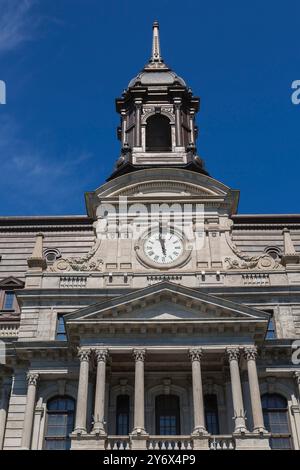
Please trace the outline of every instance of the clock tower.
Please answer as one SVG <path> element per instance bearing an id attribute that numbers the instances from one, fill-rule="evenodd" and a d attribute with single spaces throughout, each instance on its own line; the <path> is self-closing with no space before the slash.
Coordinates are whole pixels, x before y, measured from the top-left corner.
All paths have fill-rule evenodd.
<path id="1" fill-rule="evenodd" d="M 186 85 L 185 81 L 168 67 L 164 62 L 161 54 L 158 23 L 154 21 L 153 28 L 152 53 L 149 61 L 137 76 L 130 81 L 127 88 L 123 93 L 121 98 L 116 99 L 116 108 L 121 117 L 121 123 L 118 129 L 118 137 L 121 142 L 121 155 L 117 162 L 115 170 L 111 178 L 136 170 L 152 167 L 170 167 L 186 169 L 207 174 L 202 161 L 196 152 L 197 128 L 195 124 L 195 116 L 199 109 L 200 99 L 192 94 L 192 90 Z"/>
<path id="2" fill-rule="evenodd" d="M 94 224 L 97 241 L 91 253 L 92 264 L 101 262 L 101 270 L 108 275 L 109 284 L 122 284 L 124 271 L 126 283 L 133 287 L 145 287 L 151 283 L 158 271 L 169 280 L 177 280 L 194 288 L 198 285 L 197 272 L 210 271 L 215 281 L 217 272 L 225 267 L 233 252 L 226 239 L 231 227 L 231 215 L 236 211 L 239 193 L 210 177 L 196 151 L 197 128 L 195 118 L 199 108 L 200 99 L 194 95 L 183 79 L 164 63 L 161 53 L 158 22 L 154 22 L 151 58 L 138 75 L 131 80 L 120 98 L 116 99 L 116 108 L 121 117 L 118 135 L 121 142 L 121 152 L 114 169 L 106 183 L 94 191 L 86 194 L 87 211 Z M 57 263 L 64 267 L 64 259 Z"/>

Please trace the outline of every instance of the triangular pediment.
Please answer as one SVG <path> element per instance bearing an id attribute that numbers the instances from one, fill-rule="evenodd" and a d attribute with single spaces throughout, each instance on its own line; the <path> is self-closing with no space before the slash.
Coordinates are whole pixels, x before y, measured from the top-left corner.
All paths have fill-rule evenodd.
<path id="1" fill-rule="evenodd" d="M 119 296 L 111 300 L 95 304 L 76 311 L 65 316 L 65 320 L 67 324 L 82 322 L 113 321 L 131 320 L 152 322 L 159 321 L 172 322 L 185 320 L 198 321 L 224 321 L 228 320 L 245 321 L 268 321 L 269 315 L 249 307 L 239 304 L 204 293 L 198 290 L 188 288 L 168 282 L 163 282 L 152 286 L 137 290 L 125 295 Z"/>
<path id="2" fill-rule="evenodd" d="M 25 285 L 23 281 L 19 280 L 19 279 L 12 276 L 10 276 L 5 278 L 0 281 L 0 289 L 10 288 L 11 289 L 22 289 L 24 286 Z"/>

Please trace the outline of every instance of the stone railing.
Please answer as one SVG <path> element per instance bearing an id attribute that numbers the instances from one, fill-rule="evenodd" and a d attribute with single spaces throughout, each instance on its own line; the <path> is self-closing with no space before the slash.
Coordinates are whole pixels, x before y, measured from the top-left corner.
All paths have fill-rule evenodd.
<path id="1" fill-rule="evenodd" d="M 259 285 L 257 286 L 266 285 L 270 285 L 270 279 L 269 274 L 263 273 L 246 273 L 242 275 L 242 277 L 244 285 Z"/>
<path id="2" fill-rule="evenodd" d="M 107 438 L 106 445 L 106 450 L 122 450 L 120 451 L 126 450 L 130 450 L 130 440 L 129 436 L 110 436 Z"/>
<path id="3" fill-rule="evenodd" d="M 59 287 L 62 288 L 85 288 L 86 286 L 87 281 L 87 277 L 83 276 L 61 276 L 60 279 L 60 283 Z"/>
<path id="4" fill-rule="evenodd" d="M 19 328 L 19 324 L 2 323 L 1 321 L 0 326 L 0 338 L 7 337 L 17 337 L 18 335 Z"/>
<path id="5" fill-rule="evenodd" d="M 164 450 L 168 451 L 181 450 L 185 451 L 193 449 L 193 442 L 190 436 L 163 436 L 160 435 L 156 436 L 150 436 L 147 440 L 147 450 L 152 451 L 157 451 Z M 235 443 L 233 437 L 230 435 L 217 435 L 209 437 L 209 450 L 235 450 Z M 131 448 L 130 436 L 108 436 L 105 448 L 107 450 L 130 450 Z"/>
<path id="6" fill-rule="evenodd" d="M 231 435 L 226 436 L 218 435 L 214 435 L 216 436 L 211 436 L 209 439 L 209 449 L 212 450 L 234 450 L 235 448 L 235 444 L 234 440 Z"/>
<path id="7" fill-rule="evenodd" d="M 151 436 L 148 440 L 147 446 L 148 450 L 192 450 L 193 446 L 192 445 L 192 440 L 190 436 L 164 436 L 158 435 L 160 436 Z"/>

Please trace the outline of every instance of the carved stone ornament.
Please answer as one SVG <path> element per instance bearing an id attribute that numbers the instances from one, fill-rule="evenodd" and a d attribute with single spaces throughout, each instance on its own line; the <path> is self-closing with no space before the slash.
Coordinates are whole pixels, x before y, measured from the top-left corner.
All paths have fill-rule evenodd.
<path id="1" fill-rule="evenodd" d="M 227 257 L 224 259 L 226 268 L 229 270 L 232 269 L 254 269 L 269 270 L 278 269 L 281 265 L 269 255 L 265 253 L 257 256 L 252 256 L 244 253 L 236 247 L 236 245 L 232 242 L 230 234 L 226 232 L 226 240 L 228 245 L 237 258 L 231 257 Z"/>
<path id="2" fill-rule="evenodd" d="M 96 359 L 97 362 L 105 362 L 105 364 L 108 358 L 109 354 L 109 353 L 108 349 L 96 349 L 94 352 Z"/>
<path id="3" fill-rule="evenodd" d="M 201 362 L 200 361 L 203 354 L 203 352 L 201 348 L 196 348 L 198 349 L 190 349 L 189 351 L 189 355 L 190 359 L 192 362 L 197 361 Z"/>
<path id="4" fill-rule="evenodd" d="M 144 349 L 134 349 L 133 352 L 133 354 L 135 361 L 140 361 L 144 362 L 146 353 L 146 350 Z"/>
<path id="5" fill-rule="evenodd" d="M 226 351 L 228 358 L 229 362 L 233 360 L 234 360 L 238 361 L 240 356 L 240 352 L 239 348 L 227 348 Z"/>
<path id="6" fill-rule="evenodd" d="M 249 347 L 244 349 L 244 356 L 247 361 L 252 360 L 256 360 L 257 354 L 257 349 L 254 345 L 254 347 Z"/>
<path id="7" fill-rule="evenodd" d="M 101 240 L 97 240 L 91 250 L 85 256 L 76 258 L 62 258 L 56 261 L 53 265 L 49 267 L 49 271 L 55 272 L 76 271 L 102 271 L 103 265 L 103 260 L 98 256 L 100 250 Z"/>
<path id="8" fill-rule="evenodd" d="M 28 373 L 27 375 L 27 379 L 28 385 L 32 385 L 37 386 L 38 381 L 39 377 L 39 374 L 35 373 Z"/>
<path id="9" fill-rule="evenodd" d="M 91 353 L 91 350 L 89 349 L 79 349 L 78 352 L 78 356 L 80 360 L 80 362 L 87 361 L 89 361 Z"/>

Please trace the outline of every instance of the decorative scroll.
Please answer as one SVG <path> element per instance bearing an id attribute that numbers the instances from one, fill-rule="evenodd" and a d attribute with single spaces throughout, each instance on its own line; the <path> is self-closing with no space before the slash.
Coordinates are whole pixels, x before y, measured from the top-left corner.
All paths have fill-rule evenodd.
<path id="1" fill-rule="evenodd" d="M 55 272 L 72 271 L 102 271 L 103 265 L 103 260 L 98 256 L 100 249 L 101 240 L 97 240 L 91 250 L 85 256 L 76 258 L 62 258 L 56 261 L 53 265 L 49 267 L 49 271 Z"/>
<path id="2" fill-rule="evenodd" d="M 237 258 L 226 257 L 224 260 L 226 264 L 227 269 L 259 269 L 263 270 L 274 269 L 278 269 L 281 265 L 269 255 L 265 253 L 257 256 L 252 256 L 244 253 L 240 250 L 237 247 L 232 241 L 229 234 L 226 232 L 226 240 L 230 248 Z"/>

